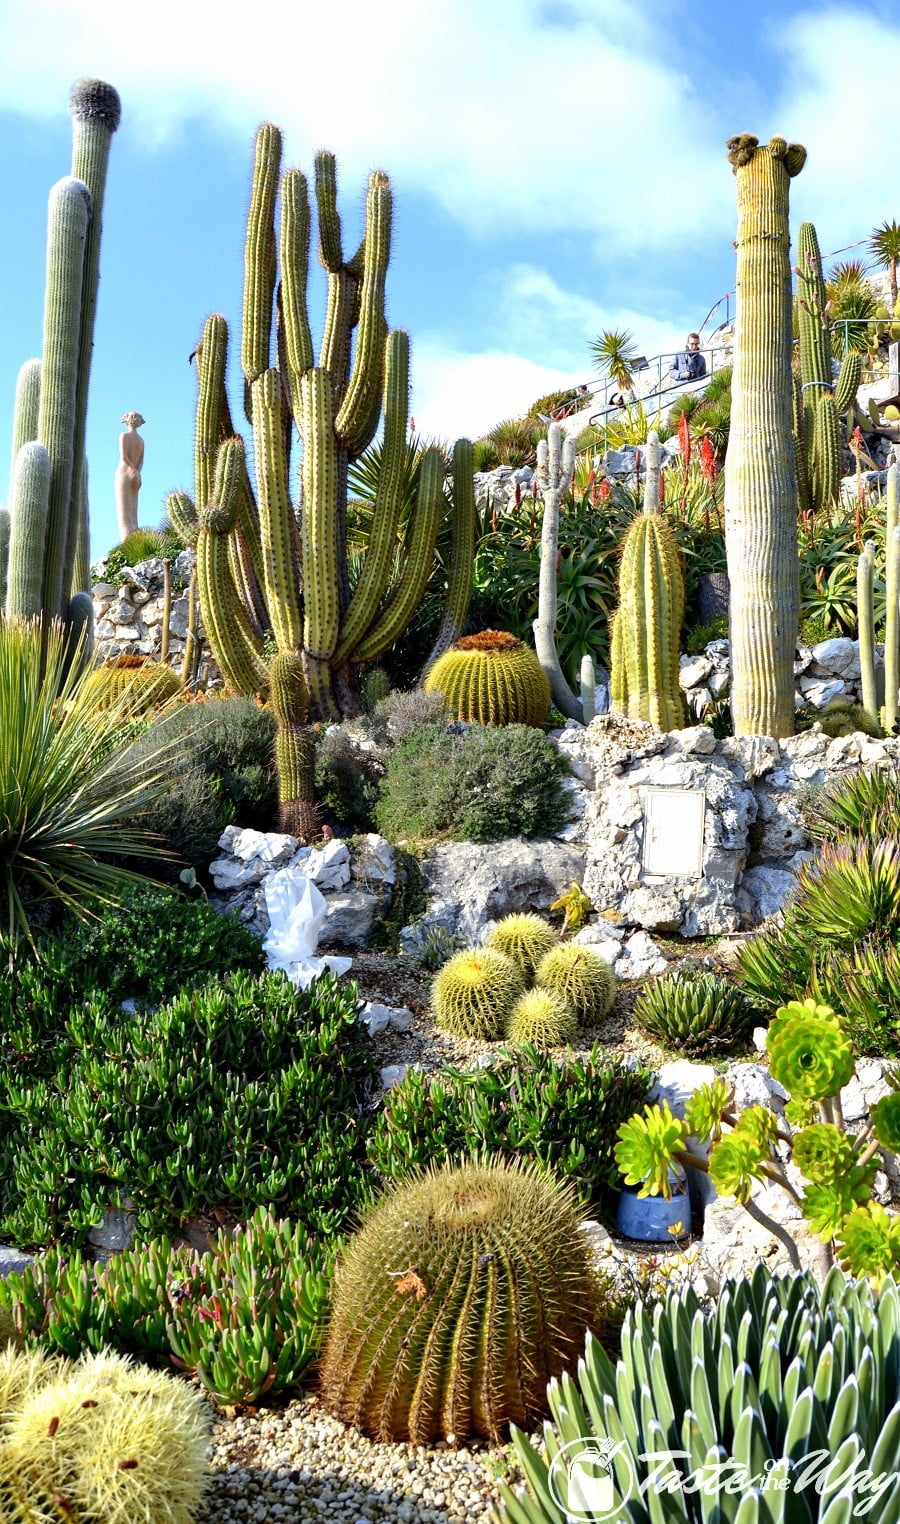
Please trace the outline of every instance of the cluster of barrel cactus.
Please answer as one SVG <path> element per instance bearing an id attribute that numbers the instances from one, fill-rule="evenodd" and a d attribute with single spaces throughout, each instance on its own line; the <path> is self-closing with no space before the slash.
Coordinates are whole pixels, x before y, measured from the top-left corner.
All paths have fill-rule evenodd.
<path id="1" fill-rule="evenodd" d="M 820 1286 L 810 1274 L 780 1277 L 759 1264 L 750 1277 L 725 1282 L 712 1316 L 690 1287 L 648 1310 L 638 1302 L 626 1317 L 616 1364 L 592 1336 L 575 1377 L 566 1372 L 547 1393 L 553 1421 L 545 1424 L 541 1451 L 522 1431 L 513 1431 L 513 1446 L 527 1485 L 525 1496 L 503 1483 L 493 1524 L 565 1524 L 566 1520 L 627 1518 L 631 1524 L 701 1524 L 728 1519 L 738 1524 L 835 1523 L 858 1514 L 885 1521 L 897 1517 L 900 1506 L 900 1419 L 896 1374 L 900 1360 L 900 1291 L 891 1281 L 875 1293 L 866 1281 L 853 1283 L 834 1269 Z"/>
<path id="2" fill-rule="evenodd" d="M 206 1455 L 210 1415 L 199 1393 L 182 1381 L 104 1351 L 74 1362 L 38 1351 L 21 1352 L 10 1346 L 0 1356 L 0 1517 L 24 1521 L 65 1520 L 72 1524 L 191 1524 L 201 1506 L 207 1478 Z"/>
<path id="3" fill-rule="evenodd" d="M 401 522 L 408 413 L 409 340 L 402 330 L 386 331 L 385 286 L 391 239 L 392 195 L 386 174 L 377 170 L 369 177 L 363 240 L 350 258 L 343 252 L 334 156 L 321 151 L 314 161 L 320 259 L 327 273 L 327 308 L 318 364 L 314 357 L 306 297 L 311 222 L 307 178 L 296 168 L 281 173 L 282 138 L 278 127 L 265 123 L 257 134 L 246 242 L 241 360 L 247 418 L 252 423 L 256 494 L 251 486 L 243 440 L 235 434 L 226 392 L 227 322 L 218 313 L 207 319 L 196 354 L 198 371 L 194 500 L 179 492 L 167 500 L 171 522 L 197 546 L 200 599 L 210 646 L 229 686 L 241 693 L 269 695 L 279 726 L 277 753 L 283 828 L 306 840 L 318 825 L 313 801 L 313 754 L 306 719 L 333 720 L 357 705 L 360 670 L 379 659 L 405 629 L 431 577 L 438 531 L 448 512 L 453 517 L 446 611 L 437 643 L 443 651 L 461 632 L 470 594 L 474 535 L 472 445 L 460 439 L 453 452 L 451 501 L 445 497 L 445 456 L 436 446 L 425 450 L 420 463 L 418 497 L 406 530 L 400 579 L 389 585 Z M 384 408 L 384 434 L 368 551 L 352 590 L 345 546 L 348 466 L 371 445 Z M 304 444 L 296 509 L 290 499 L 291 440 L 294 428 Z M 280 194 L 280 225 L 276 235 L 275 204 Z"/>
<path id="4" fill-rule="evenodd" d="M 72 87 L 68 103 L 73 122 L 72 174 L 52 187 L 49 204 L 46 280 L 42 357 L 21 367 L 16 393 L 9 523 L 0 535 L 0 552 L 6 542 L 8 559 L 0 579 L 5 582 L 5 611 L 8 617 L 64 621 L 74 644 L 81 638 L 85 652 L 90 642 L 92 618 L 88 556 L 88 521 L 85 436 L 89 379 L 98 286 L 102 210 L 110 142 L 120 120 L 120 99 L 110 84 L 83 78 Z"/>
<path id="5" fill-rule="evenodd" d="M 593 1025 L 607 1014 L 614 1000 L 615 978 L 609 965 L 595 952 L 582 944 L 558 941 L 552 927 L 537 914 L 516 913 L 500 920 L 487 936 L 484 946 L 455 953 L 438 973 L 432 985 L 432 1006 L 437 1026 L 456 1035 L 490 1041 L 503 1037 L 544 1050 L 574 1042 L 581 1025 Z"/>
<path id="6" fill-rule="evenodd" d="M 785 1126 L 767 1106 L 752 1105 L 736 1113 L 730 1084 L 719 1078 L 695 1091 L 682 1118 L 674 1117 L 665 1101 L 622 1125 L 615 1156 L 627 1184 L 640 1186 L 639 1195 L 670 1195 L 670 1170 L 675 1163 L 707 1171 L 720 1194 L 736 1198 L 782 1242 L 795 1268 L 801 1268 L 796 1244 L 786 1229 L 769 1217 L 752 1197 L 759 1182 L 774 1183 L 799 1204 L 802 1217 L 820 1243 L 822 1266 L 831 1266 L 834 1250 L 845 1270 L 877 1280 L 900 1269 L 900 1217 L 886 1212 L 870 1199 L 881 1147 L 894 1152 L 900 1145 L 900 1075 L 887 1076 L 896 1088 L 873 1108 L 870 1122 L 862 1132 L 852 1136 L 844 1130 L 839 1094 L 854 1075 L 853 1046 L 842 1018 L 831 1008 L 810 998 L 780 1007 L 769 1026 L 766 1042 L 771 1077 L 792 1097 L 785 1108 Z M 807 1182 L 800 1195 L 785 1170 L 789 1158 Z M 696 1145 L 710 1145 L 708 1159 L 698 1152 Z"/>
<path id="7" fill-rule="evenodd" d="M 599 1314 L 597 1282 L 570 1188 L 558 1185 L 537 1167 L 508 1162 L 444 1166 L 395 1189 L 375 1207 L 349 1245 L 336 1272 L 331 1321 L 320 1371 L 325 1403 L 338 1417 L 377 1439 L 428 1443 L 442 1438 L 458 1445 L 473 1435 L 500 1442 L 511 1423 L 528 1428 L 546 1409 L 547 1383 L 574 1362 Z"/>

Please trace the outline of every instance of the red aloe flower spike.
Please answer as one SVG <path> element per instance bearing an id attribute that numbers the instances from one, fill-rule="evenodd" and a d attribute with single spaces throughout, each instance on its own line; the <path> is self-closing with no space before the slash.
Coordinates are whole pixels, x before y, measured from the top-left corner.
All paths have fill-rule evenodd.
<path id="1" fill-rule="evenodd" d="M 718 475 L 718 468 L 713 447 L 708 435 L 703 435 L 700 444 L 700 452 L 701 468 L 705 479 L 711 487 Z"/>
<path id="2" fill-rule="evenodd" d="M 608 478 L 604 478 L 600 483 L 598 493 L 599 499 L 603 501 L 607 500 L 611 494 L 611 487 Z"/>
<path id="3" fill-rule="evenodd" d="M 521 505 L 521 484 L 516 481 L 515 488 L 515 503 L 517 507 Z"/>

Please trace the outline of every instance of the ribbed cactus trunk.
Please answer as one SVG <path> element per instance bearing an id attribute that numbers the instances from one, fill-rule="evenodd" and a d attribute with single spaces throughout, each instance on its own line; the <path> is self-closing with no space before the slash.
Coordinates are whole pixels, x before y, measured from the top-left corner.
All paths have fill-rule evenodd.
<path id="1" fill-rule="evenodd" d="M 724 503 L 730 594 L 733 729 L 739 735 L 789 736 L 794 730 L 794 663 L 799 617 L 797 528 L 798 492 L 792 422 L 791 331 L 791 283 L 788 212 L 790 178 L 802 169 L 806 150 L 779 137 L 760 147 L 756 138 L 746 135 L 729 140 L 729 158 L 736 176 L 738 213 L 735 339 L 731 422 L 726 466 Z"/>
<path id="2" fill-rule="evenodd" d="M 840 498 L 841 463 L 840 418 L 854 403 L 861 376 L 861 355 L 850 351 L 844 356 L 836 382 L 832 373 L 832 347 L 827 308 L 827 296 L 817 235 L 813 223 L 802 223 L 798 235 L 797 290 L 797 319 L 801 371 L 795 379 L 794 423 L 800 508 L 804 511 L 820 512 L 834 506 Z"/>

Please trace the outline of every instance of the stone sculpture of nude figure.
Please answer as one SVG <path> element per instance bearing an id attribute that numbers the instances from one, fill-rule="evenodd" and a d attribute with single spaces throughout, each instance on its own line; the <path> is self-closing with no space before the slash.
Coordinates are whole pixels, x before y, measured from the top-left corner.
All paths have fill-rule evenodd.
<path id="1" fill-rule="evenodd" d="M 142 479 L 141 472 L 144 456 L 144 440 L 136 431 L 146 420 L 138 413 L 133 411 L 125 414 L 120 421 L 128 426 L 119 438 L 120 460 L 115 472 L 115 497 L 120 539 L 123 540 L 138 527 L 137 502 Z"/>

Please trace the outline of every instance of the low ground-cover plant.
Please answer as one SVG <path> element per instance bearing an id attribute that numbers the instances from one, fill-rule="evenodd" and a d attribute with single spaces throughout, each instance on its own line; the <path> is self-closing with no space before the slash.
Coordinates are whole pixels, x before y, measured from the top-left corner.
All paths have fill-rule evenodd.
<path id="1" fill-rule="evenodd" d="M 810 1000 L 788 1003 L 777 1011 L 768 1030 L 766 1043 L 771 1076 L 791 1096 L 784 1112 L 789 1131 L 767 1105 L 752 1105 L 737 1113 L 730 1084 L 723 1078 L 701 1087 L 688 1100 L 683 1118 L 674 1117 L 665 1100 L 624 1122 L 614 1154 L 627 1184 L 639 1186 L 638 1196 L 670 1195 L 672 1167 L 684 1166 L 707 1172 L 720 1195 L 733 1197 L 783 1243 L 796 1270 L 800 1268 L 799 1252 L 789 1230 L 769 1217 L 752 1197 L 754 1185 L 774 1183 L 796 1204 L 811 1233 L 819 1240 L 821 1265 L 830 1267 L 835 1251 L 845 1270 L 877 1280 L 886 1274 L 900 1272 L 900 1216 L 888 1213 L 872 1201 L 872 1186 L 880 1160 L 878 1149 L 900 1150 L 900 1074 L 894 1080 L 898 1087 L 873 1107 L 870 1122 L 854 1137 L 844 1128 L 839 1095 L 854 1075 L 854 1052 L 846 1025 L 831 1007 Z M 801 1191 L 786 1170 L 788 1159 L 805 1180 Z M 708 1160 L 695 1145 L 710 1145 Z"/>
<path id="2" fill-rule="evenodd" d="M 413 1070 L 387 1094 L 369 1142 L 369 1159 L 384 1178 L 398 1178 L 417 1168 L 477 1154 L 537 1161 L 574 1185 L 580 1202 L 601 1204 L 620 1183 L 613 1153 L 618 1126 L 645 1104 L 654 1075 L 642 1065 L 630 1069 L 596 1045 L 584 1061 L 558 1062 L 527 1046 L 500 1054 L 492 1067 L 465 1072 L 449 1068 L 432 1077 Z"/>
<path id="3" fill-rule="evenodd" d="M 31 1051 L 10 1052 L 0 1074 L 1 1231 L 25 1247 L 61 1240 L 78 1244 L 106 1207 L 132 1200 L 141 1236 L 175 1231 L 189 1218 L 219 1206 L 241 1218 L 260 1204 L 292 1215 L 308 1232 L 337 1233 L 359 1205 L 367 1184 L 359 1169 L 366 1149 L 362 1108 L 373 1061 L 365 1029 L 359 1024 L 357 991 L 326 972 L 308 990 L 296 993 L 283 974 L 237 975 L 180 995 L 151 1013 L 122 1011 L 98 995 L 60 1017 L 58 1034 L 43 1048 L 37 1073 Z"/>
<path id="4" fill-rule="evenodd" d="M 626 1316 L 617 1364 L 591 1336 L 576 1376 L 566 1373 L 547 1392 L 553 1422 L 544 1425 L 542 1452 L 518 1429 L 511 1438 L 527 1486 L 517 1492 L 502 1482 L 495 1524 L 566 1524 L 567 1520 L 627 1518 L 630 1524 L 711 1524 L 714 1519 L 756 1524 L 792 1519 L 821 1524 L 863 1516 L 888 1523 L 900 1506 L 900 1411 L 896 1402 L 900 1349 L 900 1291 L 890 1280 L 875 1293 L 868 1282 L 851 1282 L 835 1270 L 820 1287 L 809 1274 L 777 1277 L 759 1264 L 750 1277 L 726 1282 L 715 1308 L 703 1308 L 691 1287 L 650 1310 L 639 1304 Z"/>
<path id="5" fill-rule="evenodd" d="M 190 1371 L 219 1403 L 247 1403 L 301 1386 L 320 1347 L 324 1333 L 333 1250 L 309 1240 L 297 1226 L 260 1210 L 233 1231 L 219 1231 L 204 1254 L 161 1238 L 113 1256 L 105 1265 L 53 1247 L 22 1271 L 0 1281 L 0 1313 L 8 1314 L 19 1338 L 70 1357 L 107 1348 Z"/>
<path id="6" fill-rule="evenodd" d="M 39 962 L 17 968 L 14 976 L 0 969 L 0 1039 L 20 1042 L 16 1034 L 30 1030 L 28 1024 L 44 1015 L 47 1037 L 60 1029 L 66 1011 L 95 994 L 114 1004 L 130 998 L 142 1006 L 155 1005 L 212 978 L 240 971 L 261 973 L 266 963 L 259 938 L 234 918 L 214 911 L 205 902 L 165 888 L 138 883 L 123 890 L 120 905 L 108 907 L 86 924 L 70 918 L 55 932 L 39 939 Z"/>
<path id="7" fill-rule="evenodd" d="M 497 841 L 511 835 L 550 836 L 569 819 L 570 805 L 563 781 L 569 776 L 569 764 L 544 733 L 525 725 L 509 725 L 500 729 L 471 725 L 460 734 L 443 726 L 423 726 L 389 751 L 377 812 L 378 828 L 390 839 L 442 836 L 479 842 Z"/>

